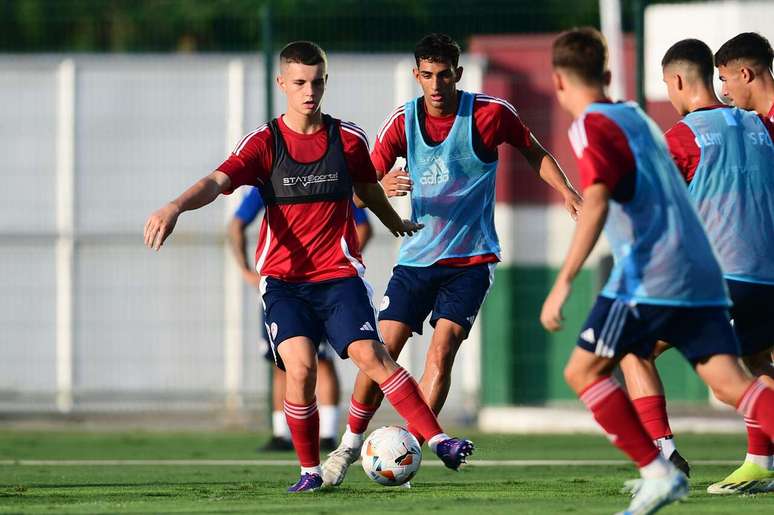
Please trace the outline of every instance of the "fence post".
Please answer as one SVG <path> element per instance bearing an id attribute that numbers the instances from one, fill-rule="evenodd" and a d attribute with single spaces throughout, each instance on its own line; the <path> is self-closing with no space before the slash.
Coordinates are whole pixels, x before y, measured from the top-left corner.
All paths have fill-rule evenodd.
<path id="1" fill-rule="evenodd" d="M 65 59 L 60 64 L 57 71 L 57 89 L 56 164 L 56 216 L 57 234 L 55 255 L 56 263 L 56 380 L 57 387 L 56 406 L 61 413 L 69 413 L 73 407 L 73 345 L 74 327 L 73 323 L 75 230 L 75 210 L 74 206 L 75 186 L 75 67 L 73 59 Z"/>

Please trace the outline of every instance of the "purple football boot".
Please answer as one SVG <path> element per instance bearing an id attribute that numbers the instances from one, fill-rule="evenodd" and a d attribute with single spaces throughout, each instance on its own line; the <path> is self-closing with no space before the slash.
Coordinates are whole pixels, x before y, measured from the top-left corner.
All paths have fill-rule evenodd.
<path id="1" fill-rule="evenodd" d="M 454 438 L 450 438 L 438 443 L 435 451 L 438 456 L 448 468 L 455 470 L 459 468 L 462 463 L 466 463 L 466 457 L 472 455 L 474 450 L 474 444 L 469 440 Z"/>
<path id="2" fill-rule="evenodd" d="M 299 481 L 295 484 L 287 489 L 287 493 L 292 493 L 309 492 L 314 491 L 322 487 L 323 483 L 321 475 L 312 473 L 306 473 L 301 475 Z"/>

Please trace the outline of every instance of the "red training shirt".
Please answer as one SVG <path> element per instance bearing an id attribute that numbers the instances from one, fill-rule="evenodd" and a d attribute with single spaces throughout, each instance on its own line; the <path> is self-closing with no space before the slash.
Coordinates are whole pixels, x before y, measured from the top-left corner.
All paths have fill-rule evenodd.
<path id="1" fill-rule="evenodd" d="M 632 198 L 634 191 L 636 164 L 626 136 L 614 122 L 600 113 L 587 113 L 574 121 L 569 130 L 570 140 L 578 162 L 582 191 L 594 184 L 601 183 L 606 185 L 613 199 L 619 202 L 626 202 Z"/>
<path id="2" fill-rule="evenodd" d="M 260 275 L 273 277 L 290 282 L 314 282 L 355 276 L 363 269 L 350 198 L 340 200 L 266 206 L 264 218 L 261 226 L 256 254 L 256 270 Z M 237 144 L 229 158 L 217 168 L 231 178 L 231 191 L 242 185 L 262 186 L 270 179 L 273 164 L 274 140 L 269 125 L 265 124 L 248 134 Z M 363 130 L 351 123 L 342 121 L 340 127 L 341 139 L 348 171 L 354 182 L 376 182 L 376 173 L 370 160 L 367 139 Z M 278 124 L 291 158 L 301 163 L 315 162 L 324 156 L 328 146 L 327 130 L 325 126 L 313 134 L 300 134 L 289 128 L 280 116 Z"/>
<path id="3" fill-rule="evenodd" d="M 532 143 L 530 130 L 521 120 L 513 106 L 504 99 L 476 93 L 474 102 L 473 113 L 475 128 L 480 137 L 483 148 L 492 154 L 500 144 L 507 143 L 519 149 L 529 148 Z M 371 157 L 372 162 L 380 177 L 392 167 L 398 157 L 407 158 L 407 143 L 405 129 L 405 106 L 401 105 L 391 112 L 379 130 Z M 435 143 L 441 143 L 448 135 L 453 125 L 456 115 L 437 117 L 427 113 L 424 102 L 418 102 L 425 109 L 424 124 L 425 134 Z M 493 263 L 498 261 L 497 255 L 487 254 L 477 256 L 443 259 L 434 264 L 449 266 L 470 266 L 485 263 Z"/>

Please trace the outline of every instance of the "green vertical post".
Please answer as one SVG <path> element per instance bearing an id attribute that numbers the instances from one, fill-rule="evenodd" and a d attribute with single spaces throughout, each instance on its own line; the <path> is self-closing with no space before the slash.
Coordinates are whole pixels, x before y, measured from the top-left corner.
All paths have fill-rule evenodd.
<path id="1" fill-rule="evenodd" d="M 644 60 L 644 15 L 648 0 L 633 0 L 634 20 L 636 63 L 636 100 L 643 110 L 647 110 L 644 86 L 644 73 L 645 69 Z"/>

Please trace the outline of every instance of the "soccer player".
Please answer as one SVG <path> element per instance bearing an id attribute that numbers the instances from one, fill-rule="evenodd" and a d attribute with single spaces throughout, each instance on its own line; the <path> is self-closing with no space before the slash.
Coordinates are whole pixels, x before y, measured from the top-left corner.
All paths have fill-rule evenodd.
<path id="1" fill-rule="evenodd" d="M 320 446 L 322 451 L 330 451 L 335 448 L 338 429 L 339 382 L 334 364 L 328 352 L 327 340 L 323 339 L 318 348 L 318 380 L 317 389 L 319 401 L 320 429 Z M 228 226 L 228 239 L 235 259 L 246 282 L 257 288 L 261 278 L 247 262 L 245 230 L 255 219 L 264 206 L 258 188 L 250 188 L 237 209 Z M 275 367 L 272 376 L 272 427 L 273 437 L 262 447 L 263 451 L 292 450 L 290 431 L 285 419 L 283 408 L 285 385 L 285 372 Z M 367 213 L 362 208 L 354 208 L 354 215 L 361 254 L 372 233 Z M 273 364 L 274 360 L 265 325 L 263 330 L 265 347 L 263 356 Z"/>
<path id="2" fill-rule="evenodd" d="M 541 146 L 506 100 L 456 89 L 464 69 L 458 65 L 460 46 L 445 34 L 429 34 L 416 45 L 414 75 L 424 95 L 394 110 L 380 129 L 371 158 L 389 196 L 402 196 L 411 192 L 412 219 L 426 227 L 416 236 L 404 241 L 382 302 L 379 317 L 380 330 L 393 357 L 398 356 L 412 333 L 422 334 L 423 321 L 429 316 L 434 330 L 419 386 L 435 414 L 440 413 L 450 388 L 452 367 L 458 349 L 467 336 L 492 283 L 495 264 L 500 260 L 500 249 L 494 225 L 495 183 L 499 146 L 506 143 L 518 148 L 540 177 L 562 195 L 566 207 L 575 218 L 582 200 L 550 154 Z M 364 433 L 382 398 L 378 385 L 365 374 L 359 373 L 351 401 L 347 428 L 338 449 L 330 455 L 323 468 L 325 484 L 339 485 L 343 480 L 348 468 L 359 457 Z M 398 157 L 406 157 L 408 171 L 397 170 L 386 174 Z M 410 425 L 409 430 L 422 442 L 422 434 Z"/>
<path id="3" fill-rule="evenodd" d="M 723 105 L 717 97 L 713 85 L 713 55 L 707 44 L 695 39 L 687 39 L 674 44 L 662 58 L 663 77 L 673 108 L 685 117 L 666 133 L 667 144 L 678 169 L 689 186 L 689 194 L 693 198 L 724 273 L 733 306 L 730 311 L 743 360 L 753 375 L 774 377 L 771 354 L 774 337 L 774 233 L 770 230 L 774 225 L 774 146 L 771 139 L 774 126 L 757 114 Z M 629 354 L 621 362 L 629 394 L 646 429 L 664 455 L 685 471 L 687 465 L 675 448 L 667 415 L 663 389 L 653 361 Z M 744 464 L 722 481 L 709 486 L 708 493 L 723 494 L 774 490 L 773 447 L 771 440 L 754 420 L 747 418 L 748 452 Z M 745 228 L 760 228 L 756 232 Z"/>
<path id="4" fill-rule="evenodd" d="M 718 70 L 722 84 L 722 94 L 740 109 L 753 110 L 774 122 L 774 77 L 772 73 L 772 62 L 774 58 L 774 51 L 768 40 L 762 35 L 752 32 L 739 34 L 722 45 L 715 54 L 715 64 Z"/>
<path id="5" fill-rule="evenodd" d="M 299 41 L 288 44 L 280 53 L 280 73 L 276 81 L 288 100 L 286 113 L 246 135 L 223 164 L 149 217 L 144 230 L 145 244 L 157 251 L 172 231 L 180 214 L 206 205 L 242 185 L 260 186 L 266 210 L 258 241 L 256 270 L 261 277 L 260 288 L 276 364 L 287 371 L 284 408 L 294 447 L 301 465 L 301 478 L 287 490 L 291 493 L 317 490 L 322 484 L 319 455 L 319 419 L 315 395 L 317 361 L 315 344 L 324 333 L 341 358 L 351 357 L 356 366 L 377 382 L 397 412 L 422 434 L 445 465 L 455 470 L 474 449 L 470 441 L 446 436 L 412 377 L 391 358 L 378 334 L 370 287 L 365 281 L 352 214 L 351 200 L 354 192 L 395 236 L 412 235 L 423 226 L 400 218 L 389 204 L 370 161 L 366 137 L 359 127 L 321 113 L 321 103 L 327 80 L 327 59 L 324 51 L 313 42 Z"/>
<path id="6" fill-rule="evenodd" d="M 642 479 L 626 482 L 634 495 L 626 514 L 648 514 L 689 494 L 687 477 L 662 455 L 649 436 L 626 393 L 610 375 L 620 358 L 630 352 L 647 359 L 659 339 L 670 343 L 680 351 L 721 401 L 736 407 L 741 414 L 757 422 L 768 436 L 774 436 L 774 392 L 759 380 L 753 380 L 738 362 L 738 343 L 728 319 L 729 301 L 721 269 L 682 179 L 671 158 L 664 138 L 655 124 L 633 103 L 611 103 L 605 91 L 610 80 L 605 39 L 596 29 L 586 28 L 564 32 L 553 44 L 554 84 L 560 106 L 575 118 L 569 132 L 581 175 L 584 203 L 567 256 L 541 311 L 540 321 L 547 330 L 556 331 L 562 328 L 562 307 L 571 292 L 571 284 L 604 229 L 616 260 L 612 273 L 585 322 L 564 372 L 567 382 L 592 413 L 614 444 L 638 465 Z"/>

